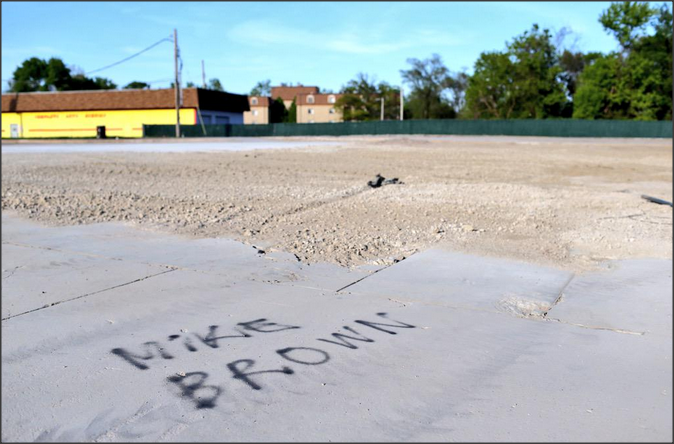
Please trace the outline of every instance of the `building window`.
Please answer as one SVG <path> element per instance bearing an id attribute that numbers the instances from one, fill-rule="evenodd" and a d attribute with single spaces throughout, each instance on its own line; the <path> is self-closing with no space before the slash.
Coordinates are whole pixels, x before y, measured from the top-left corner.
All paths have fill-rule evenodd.
<path id="1" fill-rule="evenodd" d="M 333 108 L 332 107 L 329 111 L 330 114 L 334 114 L 335 113 L 335 109 Z"/>
<path id="2" fill-rule="evenodd" d="M 313 104 L 314 102 L 314 97 L 311 95 L 307 97 L 307 103 Z"/>
<path id="3" fill-rule="evenodd" d="M 332 104 L 333 103 L 335 103 L 335 96 L 331 95 L 328 98 L 328 102 Z"/>
<path id="4" fill-rule="evenodd" d="M 257 105 L 258 103 L 258 99 L 254 97 L 251 100 L 251 104 L 253 105 Z"/>
<path id="5" fill-rule="evenodd" d="M 308 110 L 308 114 L 314 114 L 314 109 L 310 108 Z"/>
<path id="6" fill-rule="evenodd" d="M 257 116 L 258 114 L 258 110 L 252 110 L 252 114 L 253 116 Z"/>

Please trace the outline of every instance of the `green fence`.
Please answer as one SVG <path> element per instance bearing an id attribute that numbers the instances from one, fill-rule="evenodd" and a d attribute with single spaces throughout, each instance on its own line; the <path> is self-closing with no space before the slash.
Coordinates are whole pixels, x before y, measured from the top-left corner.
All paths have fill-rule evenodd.
<path id="1" fill-rule="evenodd" d="M 617 137 L 640 138 L 672 138 L 672 121 L 584 120 L 564 119 L 566 120 L 423 120 L 391 121 L 352 122 L 334 123 L 247 125 L 193 125 L 181 126 L 181 134 L 185 137 L 262 137 L 285 136 L 333 136 L 411 134 L 440 135 L 499 135 L 522 136 L 567 137 Z M 144 137 L 175 137 L 175 125 L 143 125 Z"/>

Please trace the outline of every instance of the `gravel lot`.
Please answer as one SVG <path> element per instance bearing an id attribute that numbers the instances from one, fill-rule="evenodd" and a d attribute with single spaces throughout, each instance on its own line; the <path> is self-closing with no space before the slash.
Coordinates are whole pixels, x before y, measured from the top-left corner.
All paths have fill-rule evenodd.
<path id="1" fill-rule="evenodd" d="M 38 152 L 28 144 L 3 144 L 2 167 L 2 209 L 49 224 L 65 225 L 117 221 L 129 222 L 141 228 L 199 237 L 229 237 L 267 249 L 277 249 L 294 253 L 303 262 L 329 261 L 347 266 L 390 263 L 432 246 L 463 252 L 511 258 L 577 271 L 592 269 L 602 260 L 643 257 L 672 258 L 672 207 L 647 202 L 639 196 L 645 194 L 672 201 L 672 140 L 638 139 L 568 139 L 499 137 L 375 136 L 370 137 L 282 138 L 282 142 L 297 142 L 302 147 L 267 150 L 194 152 L 195 141 L 182 141 L 191 152 L 128 152 L 97 150 L 93 152 Z M 377 174 L 404 182 L 373 189 L 366 185 Z M 278 139 L 256 139 L 255 148 L 271 147 Z"/>

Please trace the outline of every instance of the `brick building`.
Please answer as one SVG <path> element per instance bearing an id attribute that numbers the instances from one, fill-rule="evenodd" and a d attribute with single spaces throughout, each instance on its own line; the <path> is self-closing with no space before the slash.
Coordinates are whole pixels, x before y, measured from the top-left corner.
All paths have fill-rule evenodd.
<path id="1" fill-rule="evenodd" d="M 14 93 L 2 94 L 2 138 L 94 137 L 98 126 L 105 126 L 107 135 L 114 137 L 142 137 L 142 124 L 176 124 L 175 93 L 173 89 L 152 90 L 121 90 Z M 180 120 L 182 125 L 211 124 L 243 124 L 243 113 L 249 110 L 248 97 L 241 95 L 197 88 L 184 88 L 182 92 L 182 103 L 180 111 Z"/>

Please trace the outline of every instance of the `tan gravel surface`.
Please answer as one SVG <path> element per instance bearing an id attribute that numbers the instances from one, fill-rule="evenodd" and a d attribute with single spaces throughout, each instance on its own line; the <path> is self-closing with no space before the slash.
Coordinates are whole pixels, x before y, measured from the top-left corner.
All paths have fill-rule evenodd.
<path id="1" fill-rule="evenodd" d="M 281 139 L 285 141 L 338 141 L 341 145 L 266 151 L 199 153 L 22 153 L 2 155 L 2 209 L 49 224 L 76 224 L 123 220 L 144 228 L 201 237 L 228 237 L 259 246 L 291 252 L 304 262 L 330 261 L 347 266 L 390 263 L 432 246 L 470 253 L 513 258 L 577 271 L 588 270 L 604 260 L 643 257 L 672 258 L 672 207 L 646 202 L 641 193 L 672 201 L 672 140 L 638 139 L 570 139 L 491 137 L 374 136 L 362 137 Z M 365 185 L 378 173 L 388 178 L 396 177 L 405 183 L 373 189 Z"/>

